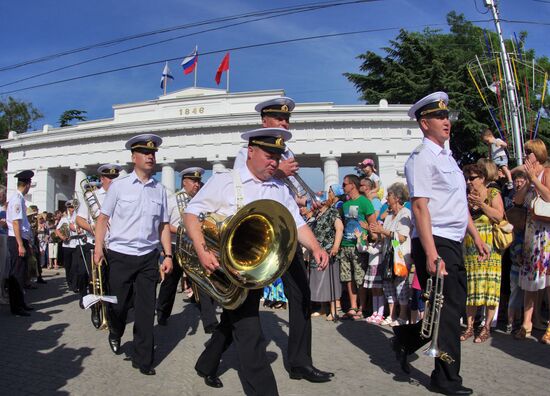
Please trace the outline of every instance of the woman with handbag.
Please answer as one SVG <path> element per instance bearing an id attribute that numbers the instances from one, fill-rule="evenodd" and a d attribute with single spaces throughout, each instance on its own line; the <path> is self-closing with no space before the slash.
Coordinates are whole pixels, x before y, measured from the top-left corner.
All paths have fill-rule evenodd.
<path id="1" fill-rule="evenodd" d="M 520 340 L 530 336 L 533 325 L 533 310 L 539 308 L 534 306 L 538 290 L 546 289 L 550 302 L 550 173 L 550 169 L 543 167 L 548 158 L 547 148 L 541 139 L 535 139 L 526 142 L 524 148 L 527 156 L 523 167 L 529 181 L 524 187 L 517 192 L 514 198 L 514 203 L 518 205 L 529 203 L 531 208 L 527 216 L 524 240 L 523 259 L 523 264 L 520 269 L 519 278 L 519 287 L 524 290 L 524 313 L 523 324 L 514 337 Z M 548 326 L 544 335 L 541 339 L 541 343 L 550 344 L 550 326 Z"/>
<path id="2" fill-rule="evenodd" d="M 467 327 L 462 333 L 460 340 L 464 341 L 474 336 L 474 319 L 478 308 L 485 306 L 486 310 L 485 324 L 474 339 L 475 344 L 485 342 L 490 336 L 490 326 L 495 314 L 500 298 L 501 274 L 501 251 L 493 236 L 494 225 L 500 223 L 504 218 L 504 207 L 500 193 L 497 188 L 487 187 L 487 173 L 486 168 L 477 164 L 464 166 L 463 172 L 466 180 L 468 195 L 468 207 L 476 228 L 481 238 L 490 248 L 491 253 L 487 260 L 479 261 L 479 254 L 472 238 L 467 234 L 464 240 L 465 258 L 464 258 L 467 275 L 467 298 L 466 303 Z"/>
<path id="3" fill-rule="evenodd" d="M 396 246 L 392 256 L 398 255 L 402 260 L 383 260 L 382 266 L 390 266 L 389 270 L 393 272 L 393 277 L 389 279 L 383 276 L 383 286 L 384 294 L 388 302 L 390 313 L 386 319 L 379 324 L 384 325 L 398 326 L 408 323 L 408 305 L 410 294 L 410 287 L 408 279 L 408 273 L 411 263 L 411 243 L 410 236 L 412 223 L 410 210 L 403 206 L 409 198 L 408 188 L 402 183 L 394 183 L 387 189 L 387 198 L 389 209 L 389 213 L 385 219 L 383 226 L 378 223 L 370 225 L 369 230 L 383 239 L 384 250 L 381 255 L 383 257 L 390 257 L 390 255 L 385 254 L 390 247 Z M 395 268 L 401 264 L 405 264 L 405 268 Z M 396 301 L 399 305 L 399 315 L 397 311 Z"/>

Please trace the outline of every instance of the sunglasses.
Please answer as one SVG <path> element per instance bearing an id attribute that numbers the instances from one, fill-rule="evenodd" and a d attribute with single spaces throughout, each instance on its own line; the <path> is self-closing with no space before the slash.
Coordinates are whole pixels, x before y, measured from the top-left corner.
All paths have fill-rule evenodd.
<path id="1" fill-rule="evenodd" d="M 467 180 L 470 181 L 474 181 L 476 179 L 480 177 L 481 176 L 475 175 L 467 177 Z"/>

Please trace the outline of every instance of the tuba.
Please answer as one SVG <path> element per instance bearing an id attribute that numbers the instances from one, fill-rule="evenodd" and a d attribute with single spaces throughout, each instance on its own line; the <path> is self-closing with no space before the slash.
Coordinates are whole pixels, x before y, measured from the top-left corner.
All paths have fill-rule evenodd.
<path id="1" fill-rule="evenodd" d="M 444 279 L 440 268 L 439 261 L 436 262 L 437 271 L 435 277 L 428 278 L 426 285 L 426 292 L 423 294 L 426 301 L 424 316 L 420 332 L 420 336 L 425 339 L 431 338 L 430 344 L 423 352 L 424 355 L 429 357 L 438 358 L 449 364 L 455 360 L 447 353 L 440 350 L 438 346 L 438 338 L 440 317 L 444 299 L 443 293 Z"/>
<path id="2" fill-rule="evenodd" d="M 176 258 L 185 271 L 196 284 L 225 308 L 230 310 L 238 308 L 246 299 L 249 289 L 259 289 L 270 284 L 284 273 L 289 267 L 297 246 L 297 230 L 292 214 L 281 204 L 272 200 L 263 199 L 249 203 L 232 216 L 224 217 L 210 212 L 200 217 L 202 230 L 208 248 L 217 255 L 220 265 L 219 269 L 210 274 L 206 273 L 199 261 L 191 240 L 187 237 L 185 229 L 182 225 L 178 226 L 176 245 Z"/>

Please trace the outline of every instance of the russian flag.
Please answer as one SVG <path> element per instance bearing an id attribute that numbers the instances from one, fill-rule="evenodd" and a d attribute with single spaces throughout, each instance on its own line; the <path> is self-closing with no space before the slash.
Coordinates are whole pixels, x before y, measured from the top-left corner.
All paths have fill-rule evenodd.
<path id="1" fill-rule="evenodd" d="M 198 50 L 197 46 L 196 46 L 193 52 L 188 56 L 184 58 L 181 64 L 183 71 L 185 75 L 192 73 L 195 69 L 198 61 L 198 54 L 197 50 Z"/>
<path id="2" fill-rule="evenodd" d="M 168 65 L 168 63 L 166 62 L 163 70 L 161 79 L 160 84 L 160 88 L 163 89 L 164 89 L 166 82 L 167 78 L 172 79 L 173 81 L 174 77 L 171 74 Z"/>

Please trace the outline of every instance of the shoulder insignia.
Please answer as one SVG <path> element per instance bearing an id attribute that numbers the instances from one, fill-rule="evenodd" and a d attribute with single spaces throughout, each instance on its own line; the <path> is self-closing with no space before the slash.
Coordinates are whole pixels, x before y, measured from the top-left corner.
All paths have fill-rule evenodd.
<path id="1" fill-rule="evenodd" d="M 17 203 L 14 205 L 14 209 L 17 215 L 18 214 L 21 212 L 21 207 L 19 203 Z"/>
<path id="2" fill-rule="evenodd" d="M 425 147 L 426 146 L 422 143 L 414 149 L 412 153 L 415 154 L 417 154 L 421 152 Z"/>

